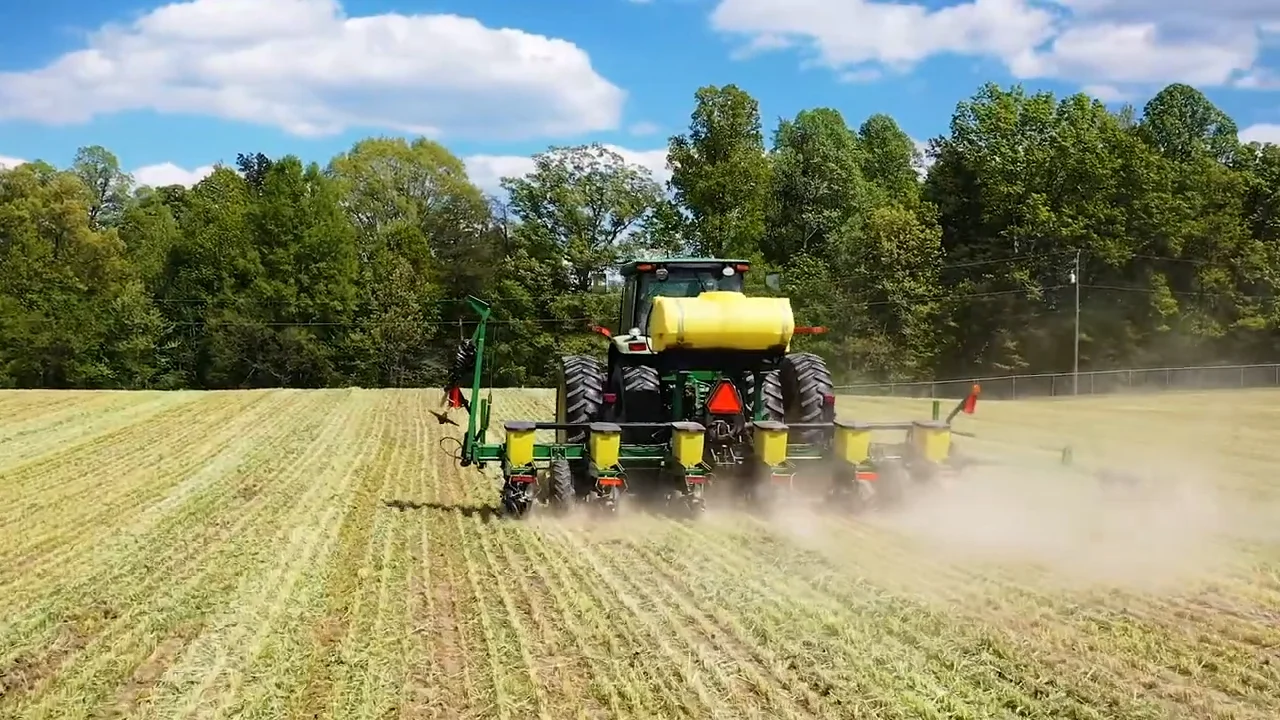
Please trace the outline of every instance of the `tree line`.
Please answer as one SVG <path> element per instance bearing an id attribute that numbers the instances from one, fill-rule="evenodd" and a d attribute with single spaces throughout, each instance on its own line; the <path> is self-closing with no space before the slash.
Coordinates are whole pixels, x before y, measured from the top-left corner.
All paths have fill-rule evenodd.
<path id="1" fill-rule="evenodd" d="M 817 107 L 778 122 L 767 142 L 756 100 L 734 85 L 700 88 L 687 130 L 669 139 L 669 182 L 598 144 L 551 148 L 536 156 L 533 173 L 501 180 L 505 198 L 488 197 L 471 181 L 461 160 L 433 140 L 377 137 L 360 141 L 324 165 L 248 152 L 191 187 L 137 187 L 104 147 L 83 147 L 67 169 L 36 161 L 0 172 L 0 387 L 103 388 L 205 388 L 442 385 L 453 348 L 475 325 L 463 298 L 473 294 L 493 303 L 492 370 L 486 382 L 498 385 L 550 385 L 558 353 L 604 351 L 591 326 L 617 324 L 618 289 L 602 279 L 622 260 L 662 254 L 750 259 L 749 291 L 765 294 L 764 273 L 779 271 L 800 323 L 829 328 L 795 343 L 825 356 L 839 382 L 903 380 L 1071 369 L 1079 297 L 1081 369 L 1278 361 L 1280 332 L 1280 146 L 1240 143 L 1233 120 L 1189 85 L 1170 84 L 1143 106 L 1113 111 L 1084 93 L 1064 97 L 987 84 L 955 108 L 948 131 L 922 151 L 887 115 L 873 115 L 854 128 L 837 110 Z"/>

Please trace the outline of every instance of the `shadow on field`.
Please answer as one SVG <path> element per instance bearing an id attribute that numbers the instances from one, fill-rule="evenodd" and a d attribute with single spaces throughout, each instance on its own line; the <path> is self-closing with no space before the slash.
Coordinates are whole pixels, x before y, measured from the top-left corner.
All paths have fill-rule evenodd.
<path id="1" fill-rule="evenodd" d="M 495 506 L 465 505 L 433 502 L 433 501 L 422 502 L 398 499 L 390 499 L 383 502 L 386 507 L 403 512 L 421 510 L 435 510 L 459 513 L 465 517 L 479 517 L 482 522 L 488 523 L 501 517 L 501 509 Z"/>

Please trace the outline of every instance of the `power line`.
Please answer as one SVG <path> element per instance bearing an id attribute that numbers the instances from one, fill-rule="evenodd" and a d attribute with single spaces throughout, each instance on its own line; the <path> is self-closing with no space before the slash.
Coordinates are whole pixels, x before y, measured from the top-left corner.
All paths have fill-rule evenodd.
<path id="1" fill-rule="evenodd" d="M 1276 300 L 1276 295 L 1258 295 L 1234 294 L 1229 291 L 1193 291 L 1159 290 L 1151 288 L 1126 287 L 1120 286 L 1083 284 L 1084 288 L 1154 295 L 1159 294 L 1165 294 L 1177 296 L 1210 297 L 1227 297 L 1231 299 L 1258 300 Z"/>
<path id="2" fill-rule="evenodd" d="M 1169 262 L 1178 262 L 1198 265 L 1211 264 L 1213 260 L 1206 258 L 1186 258 L 1146 255 L 1141 254 L 1130 256 L 1135 259 L 1142 259 Z"/>
<path id="3" fill-rule="evenodd" d="M 853 301 L 844 305 L 797 305 L 796 312 L 837 311 L 846 311 L 851 307 L 875 307 L 887 305 L 921 303 L 946 300 L 971 300 L 1024 294 L 1073 288 L 1075 284 L 1060 284 L 998 291 L 958 294 L 945 294 L 929 296 L 865 302 Z M 1128 292 L 1148 295 L 1167 294 L 1178 296 L 1196 296 L 1203 297 L 1226 296 L 1233 299 L 1256 300 L 1276 300 L 1274 295 L 1233 295 L 1227 292 L 1189 291 L 1163 291 L 1150 288 L 1142 288 L 1104 285 L 1080 284 L 1081 289 L 1090 289 Z"/>
<path id="4" fill-rule="evenodd" d="M 940 266 L 937 270 L 942 271 L 984 266 L 993 264 L 1019 262 L 1052 257 L 1059 257 L 1075 253 L 1075 250 L 1063 250 L 1029 255 L 1018 255 L 1001 258 L 995 258 L 971 261 Z"/>

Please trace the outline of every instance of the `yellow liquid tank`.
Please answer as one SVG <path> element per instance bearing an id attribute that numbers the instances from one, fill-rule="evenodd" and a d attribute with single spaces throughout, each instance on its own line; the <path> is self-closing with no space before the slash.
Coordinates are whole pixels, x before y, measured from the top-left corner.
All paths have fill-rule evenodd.
<path id="1" fill-rule="evenodd" d="M 648 329 L 652 351 L 659 352 L 673 348 L 697 350 L 760 351 L 788 348 L 795 329 L 794 317 L 788 298 L 748 297 L 737 291 L 711 291 L 692 297 L 655 296 L 649 318 Z"/>

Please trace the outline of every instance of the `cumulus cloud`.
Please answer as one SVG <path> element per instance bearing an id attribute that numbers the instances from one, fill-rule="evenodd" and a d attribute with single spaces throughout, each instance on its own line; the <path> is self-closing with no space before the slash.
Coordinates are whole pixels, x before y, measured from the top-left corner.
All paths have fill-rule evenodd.
<path id="1" fill-rule="evenodd" d="M 429 135 L 515 138 L 566 135 L 617 128 L 626 94 L 595 71 L 587 53 L 571 42 L 508 28 L 490 28 L 471 18 L 445 14 L 347 16 L 337 0 L 192 0 L 164 5 L 125 25 L 107 25 L 89 36 L 86 47 L 66 54 L 39 69 L 0 73 L 0 118 L 57 123 L 85 122 L 99 115 L 138 110 L 200 114 L 274 126 L 300 136 L 323 136 L 361 127 Z"/>
<path id="2" fill-rule="evenodd" d="M 534 162 L 532 156 L 476 154 L 462 158 L 472 182 L 485 192 L 498 196 L 503 193 L 500 182 L 503 177 L 519 177 L 534 171 Z"/>
<path id="3" fill-rule="evenodd" d="M 188 170 L 170 162 L 141 166 L 131 172 L 135 185 L 148 185 L 155 187 L 177 184 L 189 187 L 195 184 L 214 171 L 214 166 L 210 165 L 199 167 L 193 170 Z M 11 169 L 27 162 L 23 159 L 0 155 L 0 169 Z"/>
<path id="4" fill-rule="evenodd" d="M 1085 93 L 1104 102 L 1119 102 L 1129 99 L 1130 95 L 1122 90 L 1112 85 L 1102 84 L 1085 85 L 1082 89 Z"/>
<path id="5" fill-rule="evenodd" d="M 496 196 L 503 193 L 500 184 L 501 177 L 518 177 L 531 173 L 534 169 L 533 156 L 476 154 L 463 158 L 471 181 L 483 190 Z M 625 162 L 649 169 L 655 180 L 664 185 L 670 177 L 671 173 L 667 166 L 667 148 L 661 148 L 650 150 L 635 150 L 604 143 L 604 147 L 620 155 Z"/>
<path id="6" fill-rule="evenodd" d="M 978 0 L 930 11 L 924 4 L 884 3 L 864 0 L 721 0 L 710 18 L 715 30 L 746 35 L 753 50 L 757 52 L 804 42 L 817 54 L 816 62 L 836 68 L 872 64 L 906 69 L 938 53 L 992 55 L 1010 60 L 1052 36 L 1053 15 L 1044 9 L 1033 7 L 1020 0 Z"/>
<path id="7" fill-rule="evenodd" d="M 1226 42 L 1210 37 L 1187 37 L 1175 40 L 1163 34 L 1156 22 L 1132 23 L 1098 22 L 1068 28 L 1054 38 L 1048 49 L 1042 52 L 1028 52 L 1016 58 L 1009 66 L 1015 76 L 1025 78 L 1057 78 L 1102 83 L 1156 83 L 1177 81 L 1198 85 L 1224 85 L 1251 67 L 1259 51 L 1256 35 L 1245 34 Z"/>
<path id="8" fill-rule="evenodd" d="M 131 173 L 137 185 L 148 185 L 154 187 L 161 187 L 171 185 L 180 185 L 191 187 L 213 172 L 215 168 L 211 165 L 201 166 L 191 171 L 169 162 L 140 167 Z"/>
<path id="9" fill-rule="evenodd" d="M 1126 93 L 1124 86 L 1148 86 L 1177 81 L 1200 85 L 1263 86 L 1259 79 L 1271 76 L 1259 61 L 1263 40 L 1280 29 L 1280 4 L 1270 0 L 1092 0 L 964 0 L 944 6 L 870 0 L 720 0 L 710 19 L 714 29 L 743 37 L 750 52 L 797 46 L 810 50 L 813 61 L 843 74 L 861 69 L 908 70 L 927 58 L 946 54 L 993 58 L 1003 63 L 1016 78 L 1052 78 L 1089 85 L 1116 99 Z"/>
<path id="10" fill-rule="evenodd" d="M 1239 136 L 1240 140 L 1245 143 L 1252 142 L 1280 144 L 1280 124 L 1261 123 L 1250 126 L 1240 131 Z"/>

